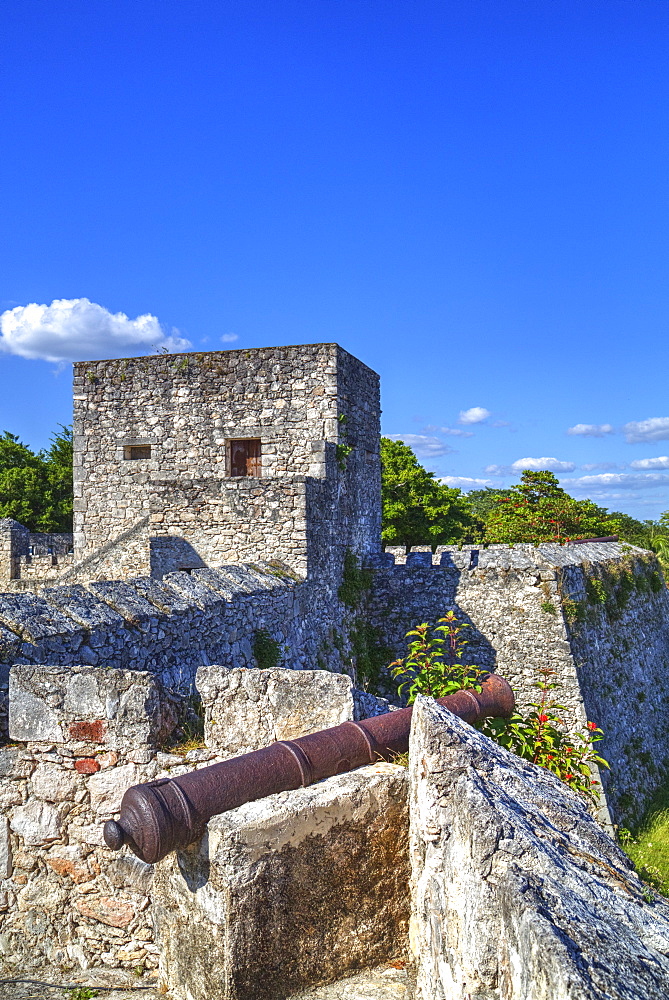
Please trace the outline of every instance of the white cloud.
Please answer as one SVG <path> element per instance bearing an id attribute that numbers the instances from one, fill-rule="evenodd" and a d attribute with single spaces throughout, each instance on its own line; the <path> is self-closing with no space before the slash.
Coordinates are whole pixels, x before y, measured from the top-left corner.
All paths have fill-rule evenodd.
<path id="1" fill-rule="evenodd" d="M 628 443 L 639 443 L 664 440 L 669 440 L 669 417 L 656 417 L 637 422 L 630 422 L 625 425 L 623 429 Z"/>
<path id="2" fill-rule="evenodd" d="M 643 489 L 663 487 L 669 487 L 669 477 L 658 473 L 639 474 L 617 473 L 607 473 L 598 475 L 577 477 L 573 479 L 561 479 L 561 485 L 568 490 L 579 489 L 594 491 L 617 489 L 615 490 Z"/>
<path id="3" fill-rule="evenodd" d="M 528 457 L 519 459 L 512 463 L 511 469 L 516 472 L 521 472 L 527 469 L 535 471 L 570 472 L 575 469 L 574 463 L 561 461 L 553 457 L 541 457 L 537 458 Z"/>
<path id="4" fill-rule="evenodd" d="M 492 414 L 486 408 L 480 407 L 473 407 L 466 410 L 460 411 L 458 422 L 466 425 L 479 423 L 487 419 Z"/>
<path id="5" fill-rule="evenodd" d="M 669 456 L 661 456 L 655 458 L 636 460 L 630 463 L 631 468 L 642 470 L 645 469 L 669 469 Z"/>
<path id="6" fill-rule="evenodd" d="M 610 462 L 602 462 L 598 463 L 583 464 L 580 468 L 585 471 L 593 471 L 597 470 L 608 471 L 619 468 L 623 468 L 626 466 Z"/>
<path id="7" fill-rule="evenodd" d="M 457 488 L 465 490 L 470 490 L 481 489 L 487 487 L 492 487 L 496 485 L 492 480 L 488 479 L 474 478 L 451 476 L 440 477 L 439 482 L 452 488 Z"/>
<path id="8" fill-rule="evenodd" d="M 567 433 L 571 435 L 576 435 L 598 437 L 602 437 L 608 434 L 614 433 L 614 429 L 612 425 L 608 424 L 585 424 L 581 423 L 567 429 Z"/>
<path id="9" fill-rule="evenodd" d="M 466 438 L 474 436 L 473 432 L 455 428 L 444 427 L 432 425 L 425 425 L 424 430 L 429 433 L 438 433 L 451 436 L 466 437 Z"/>
<path id="10" fill-rule="evenodd" d="M 452 453 L 453 449 L 448 445 L 435 436 L 408 434 L 390 434 L 386 436 L 395 441 L 400 441 L 412 448 L 418 457 L 433 458 Z"/>
<path id="11" fill-rule="evenodd" d="M 463 430 L 458 428 L 440 427 L 439 432 L 446 435 L 453 436 L 468 438 L 474 436 L 472 432 Z"/>
<path id="12" fill-rule="evenodd" d="M 71 299 L 54 300 L 50 306 L 33 303 L 7 310 L 0 315 L 0 350 L 29 359 L 38 359 L 54 362 L 115 358 L 151 352 L 158 348 L 170 351 L 186 351 L 193 345 L 174 330 L 168 336 L 155 316 L 147 313 L 132 320 L 124 313 L 113 313 L 86 298 Z"/>
<path id="13" fill-rule="evenodd" d="M 225 343 L 229 343 L 237 341 L 239 338 L 237 334 L 233 333 L 229 333 L 221 336 L 221 341 Z"/>
<path id="14" fill-rule="evenodd" d="M 493 464 L 485 467 L 484 470 L 487 473 L 498 476 L 507 475 L 511 474 L 512 470 L 510 466 L 506 466 L 502 465 Z"/>

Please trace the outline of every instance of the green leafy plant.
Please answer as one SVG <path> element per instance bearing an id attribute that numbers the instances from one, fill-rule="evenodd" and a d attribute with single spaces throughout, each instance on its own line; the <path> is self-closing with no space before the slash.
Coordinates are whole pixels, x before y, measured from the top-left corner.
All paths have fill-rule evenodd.
<path id="1" fill-rule="evenodd" d="M 342 582 L 338 590 L 339 600 L 348 607 L 354 609 L 358 607 L 366 591 L 370 589 L 372 576 L 370 571 L 362 567 L 360 559 L 350 550 L 346 550 L 344 557 L 344 562 L 342 576 Z"/>
<path id="2" fill-rule="evenodd" d="M 608 764 L 596 751 L 596 743 L 602 739 L 603 733 L 593 722 L 587 722 L 585 729 L 574 732 L 568 732 L 562 716 L 566 708 L 553 698 L 552 693 L 558 686 L 551 668 L 542 668 L 535 685 L 540 693 L 538 700 L 530 705 L 527 714 L 516 712 L 508 719 L 486 719 L 479 727 L 484 734 L 514 754 L 552 772 L 571 788 L 591 802 L 597 802 L 599 795 L 599 785 L 592 775 L 592 765 L 608 768 Z M 459 620 L 451 609 L 434 626 L 424 622 L 408 632 L 409 646 L 408 656 L 390 663 L 392 674 L 399 681 L 398 690 L 411 705 L 419 693 L 439 698 L 463 689 L 479 690 L 489 672 L 478 667 L 461 663 L 464 649 L 467 644 L 464 634 L 470 626 Z"/>
<path id="3" fill-rule="evenodd" d="M 336 443 L 336 458 L 339 469 L 343 472 L 346 470 L 348 456 L 352 453 L 353 447 L 346 443 Z"/>
<path id="4" fill-rule="evenodd" d="M 382 642 L 379 630 L 370 623 L 361 617 L 357 617 L 354 622 L 349 632 L 351 651 L 355 660 L 356 680 L 357 685 L 366 691 L 379 692 L 383 669 L 387 665 L 393 654 L 392 650 Z"/>
<path id="5" fill-rule="evenodd" d="M 572 789 L 591 801 L 596 802 L 599 796 L 599 785 L 592 776 L 592 765 L 608 768 L 608 764 L 596 751 L 595 744 L 602 739 L 603 733 L 593 722 L 587 722 L 584 730 L 568 733 L 562 715 L 566 708 L 552 697 L 551 692 L 559 686 L 553 679 L 555 672 L 546 666 L 539 671 L 539 679 L 534 683 L 540 693 L 538 701 L 530 704 L 530 711 L 525 714 L 516 712 L 508 719 L 486 719 L 480 726 L 481 731 L 500 745 L 522 758 L 545 768 L 553 773 Z"/>
<path id="6" fill-rule="evenodd" d="M 13 518 L 32 531 L 72 531 L 73 491 L 72 469 L 73 461 L 72 428 L 61 426 L 60 430 L 53 435 L 48 449 L 36 453 L 8 431 L 0 435 L 0 518 L 8 517 Z"/>
<path id="7" fill-rule="evenodd" d="M 70 1000 L 91 1000 L 98 995 L 99 991 L 98 990 L 86 987 L 79 987 L 67 990 L 69 991 Z"/>
<path id="8" fill-rule="evenodd" d="M 548 614 L 557 615 L 557 610 L 553 602 L 548 601 L 544 601 L 541 605 L 542 611 Z"/>
<path id="9" fill-rule="evenodd" d="M 282 657 L 282 651 L 279 642 L 273 638 L 269 632 L 265 629 L 261 628 L 254 633 L 253 646 L 252 644 L 253 654 L 260 669 L 273 669 L 277 667 L 281 661 Z"/>
<path id="10" fill-rule="evenodd" d="M 463 689 L 481 690 L 481 684 L 489 672 L 475 666 L 461 663 L 466 641 L 463 636 L 464 631 L 471 627 L 457 619 L 453 611 L 449 611 L 433 626 L 428 623 L 418 625 L 407 633 L 409 644 L 408 655 L 389 664 L 392 674 L 398 681 L 398 693 L 407 699 L 407 704 L 412 705 L 418 693 L 440 698 Z"/>

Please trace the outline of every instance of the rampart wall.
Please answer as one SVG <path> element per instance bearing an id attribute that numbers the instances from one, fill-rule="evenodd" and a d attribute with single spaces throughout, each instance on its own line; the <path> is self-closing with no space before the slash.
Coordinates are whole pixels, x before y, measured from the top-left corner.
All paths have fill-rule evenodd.
<path id="1" fill-rule="evenodd" d="M 538 699 L 539 670 L 546 667 L 554 671 L 555 699 L 566 706 L 566 716 L 579 726 L 593 720 L 606 734 L 599 746 L 612 767 L 600 775 L 614 822 L 631 825 L 643 810 L 653 791 L 669 773 L 669 693 L 665 684 L 669 668 L 669 596 L 657 559 L 652 553 L 616 543 L 492 546 L 488 549 L 440 547 L 433 556 L 429 549 L 384 553 L 375 572 L 367 614 L 381 641 L 401 656 L 406 648 L 405 633 L 418 622 L 434 621 L 449 607 L 469 626 L 464 661 L 499 672 L 512 684 L 521 708 Z"/>
<path id="2" fill-rule="evenodd" d="M 2 717 L 6 719 L 8 674 L 10 664 L 86 665 L 146 670 L 158 676 L 167 688 L 183 696 L 191 692 L 197 667 L 213 662 L 228 666 L 254 666 L 253 643 L 257 630 L 265 629 L 280 648 L 282 665 L 297 669 L 315 666 L 318 656 L 323 665 L 340 672 L 345 664 L 340 651 L 325 642 L 341 622 L 341 608 L 329 588 L 299 579 L 289 568 L 276 561 L 264 566 L 231 566 L 168 574 L 161 582 L 146 576 L 128 581 L 100 581 L 66 587 L 46 588 L 38 594 L 0 594 L 0 682 L 2 686 Z"/>

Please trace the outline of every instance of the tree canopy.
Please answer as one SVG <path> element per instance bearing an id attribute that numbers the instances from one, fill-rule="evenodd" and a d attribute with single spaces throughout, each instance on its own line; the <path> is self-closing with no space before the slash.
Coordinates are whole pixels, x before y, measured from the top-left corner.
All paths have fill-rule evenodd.
<path id="1" fill-rule="evenodd" d="M 73 490 L 72 479 L 72 433 L 70 428 L 62 426 L 60 431 L 53 434 L 49 448 L 37 453 L 21 442 L 18 437 L 6 431 L 0 437 L 0 517 L 11 517 L 33 531 L 72 531 Z"/>
<path id="2" fill-rule="evenodd" d="M 474 522 L 465 498 L 459 489 L 452 489 L 439 483 L 434 474 L 423 468 L 410 447 L 402 442 L 383 437 L 381 441 L 383 526 L 382 538 L 385 543 L 410 546 L 424 544 L 449 544 L 463 539 Z"/>
<path id="3" fill-rule="evenodd" d="M 535 471 L 525 470 L 522 474 L 520 483 L 509 488 L 507 496 L 500 496 L 486 519 L 485 540 L 491 543 L 557 541 L 610 535 L 618 532 L 619 522 L 607 511 L 588 500 L 578 501 L 571 497 L 560 485 L 554 474 L 548 471 Z"/>

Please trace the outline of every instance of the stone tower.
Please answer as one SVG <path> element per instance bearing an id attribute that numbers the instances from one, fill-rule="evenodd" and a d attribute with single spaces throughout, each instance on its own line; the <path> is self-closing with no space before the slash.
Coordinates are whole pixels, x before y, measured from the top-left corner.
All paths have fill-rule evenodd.
<path id="1" fill-rule="evenodd" d="M 76 363 L 74 367 L 74 535 L 76 559 L 103 566 L 106 577 L 164 573 L 210 565 L 278 558 L 302 575 L 318 573 L 348 547 L 361 556 L 380 549 L 379 378 L 374 372 L 334 343 Z"/>

